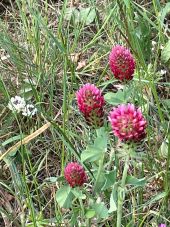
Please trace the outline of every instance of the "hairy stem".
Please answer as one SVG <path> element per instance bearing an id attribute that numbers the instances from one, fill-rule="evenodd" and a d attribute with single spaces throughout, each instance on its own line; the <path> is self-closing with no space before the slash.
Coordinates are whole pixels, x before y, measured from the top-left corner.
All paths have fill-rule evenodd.
<path id="1" fill-rule="evenodd" d="M 125 165 L 124 167 L 122 179 L 121 183 L 121 187 L 119 187 L 118 192 L 118 202 L 117 217 L 117 227 L 121 227 L 122 212 L 125 192 L 125 186 L 127 175 L 128 170 L 129 166 L 129 154 L 128 154 L 125 161 Z"/>

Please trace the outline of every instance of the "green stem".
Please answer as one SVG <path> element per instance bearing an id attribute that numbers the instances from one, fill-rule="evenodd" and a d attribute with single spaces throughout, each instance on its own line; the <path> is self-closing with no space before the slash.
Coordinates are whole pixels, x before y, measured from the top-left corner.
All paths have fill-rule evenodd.
<path id="1" fill-rule="evenodd" d="M 82 213 L 82 217 L 84 217 L 85 214 L 84 207 L 83 203 L 82 198 L 79 198 L 79 201 Z"/>
<path id="2" fill-rule="evenodd" d="M 169 183 L 170 179 L 170 173 L 169 169 L 170 163 L 170 134 L 169 132 L 168 139 L 168 154 L 166 166 L 166 170 L 165 183 L 165 190 L 167 194 L 166 197 L 167 195 L 166 203 L 166 207 L 168 207 L 168 200 L 170 193 L 170 187 Z"/>
<path id="3" fill-rule="evenodd" d="M 96 189 L 101 173 L 103 168 L 104 154 L 101 159 L 99 161 L 99 166 L 96 179 L 94 187 L 94 191 L 95 193 Z"/>
<path id="4" fill-rule="evenodd" d="M 24 188 L 21 177 L 18 171 L 14 161 L 12 158 L 8 157 L 9 158 L 4 158 L 5 163 L 6 163 L 9 168 L 11 175 L 15 191 L 16 195 L 19 195 L 15 197 L 17 201 L 19 206 L 22 208 L 23 206 L 22 201 L 25 201 L 24 194 Z M 25 216 L 23 210 L 22 210 L 20 214 L 21 226 L 24 226 L 25 220 Z"/>
<path id="5" fill-rule="evenodd" d="M 67 113 L 67 101 L 68 97 L 67 88 L 67 59 L 65 56 L 64 64 L 64 68 L 63 83 L 63 108 L 62 106 L 63 112 L 63 131 L 65 134 L 66 129 Z M 65 146 L 64 141 L 62 145 L 61 161 L 61 172 L 62 176 L 64 172 L 65 158 L 66 160 L 65 153 L 66 155 L 65 150 Z"/>
<path id="6" fill-rule="evenodd" d="M 121 187 L 119 187 L 118 192 L 118 202 L 117 217 L 117 227 L 121 227 L 122 211 L 124 199 L 125 190 L 125 186 L 127 175 L 128 170 L 129 166 L 129 154 L 128 154 L 125 161 L 125 165 L 124 167 L 122 179 L 121 183 Z"/>

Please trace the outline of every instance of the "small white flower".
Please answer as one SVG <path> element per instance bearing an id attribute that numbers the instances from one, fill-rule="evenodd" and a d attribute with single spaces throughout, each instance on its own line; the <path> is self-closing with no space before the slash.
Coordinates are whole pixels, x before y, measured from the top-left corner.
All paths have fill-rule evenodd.
<path id="1" fill-rule="evenodd" d="M 160 70 L 160 74 L 163 75 L 165 75 L 167 71 L 165 70 Z"/>
<path id="2" fill-rule="evenodd" d="M 162 45 L 160 45 L 160 49 L 163 50 L 164 48 L 164 46 Z"/>
<path id="3" fill-rule="evenodd" d="M 152 41 L 152 46 L 155 46 L 156 45 L 156 41 Z"/>
<path id="4" fill-rule="evenodd" d="M 31 117 L 35 115 L 36 115 L 37 111 L 37 107 L 36 109 L 35 106 L 31 104 L 27 104 L 23 110 L 22 111 L 22 115 L 29 117 Z"/>
<path id="5" fill-rule="evenodd" d="M 16 97 L 12 97 L 9 102 L 8 104 L 8 108 L 14 112 L 20 113 L 18 112 L 20 112 L 24 109 L 26 104 L 24 98 L 23 98 L 19 96 L 14 96 Z"/>

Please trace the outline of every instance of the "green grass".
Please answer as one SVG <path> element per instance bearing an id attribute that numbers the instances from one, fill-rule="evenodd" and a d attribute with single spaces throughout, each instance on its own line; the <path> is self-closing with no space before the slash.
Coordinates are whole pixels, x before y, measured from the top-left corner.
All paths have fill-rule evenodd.
<path id="1" fill-rule="evenodd" d="M 94 19 L 87 25 L 86 19 L 78 18 L 77 14 L 69 18 L 68 13 L 70 1 L 60 1 L 56 3 L 47 1 L 36 1 L 16 0 L 16 6 L 7 11 L 7 20 L 2 16 L 0 23 L 0 42 L 1 58 L 0 69 L 0 106 L 1 110 L 0 117 L 1 126 L 0 131 L 1 149 L 2 153 L 26 136 L 31 134 L 49 121 L 52 125 L 38 136 L 5 157 L 0 163 L 0 196 L 2 203 L 0 210 L 2 223 L 6 222 L 6 226 L 39 226 L 62 226 L 116 226 L 116 210 L 105 216 L 105 209 L 110 208 L 110 194 L 114 197 L 123 171 L 124 160 L 119 160 L 121 146 L 110 132 L 106 154 L 99 169 L 98 163 L 82 163 L 88 174 L 89 180 L 81 192 L 86 195 L 86 199 L 81 199 L 81 194 L 73 201 L 70 210 L 59 205 L 56 194 L 67 183 L 62 179 L 65 166 L 68 162 L 77 160 L 81 163 L 81 154 L 89 144 L 93 144 L 96 137 L 96 131 L 88 126 L 78 110 L 75 97 L 75 93 L 83 83 L 93 83 L 102 89 L 104 94 L 115 91 L 114 85 L 121 85 L 113 76 L 108 66 L 108 56 L 112 46 L 118 43 L 129 47 L 136 60 L 136 68 L 135 75 L 128 88 L 131 92 L 130 101 L 140 106 L 148 122 L 147 137 L 144 142 L 137 147 L 138 151 L 134 161 L 130 163 L 129 174 L 139 179 L 145 177 L 146 183 L 140 186 L 131 185 L 126 187 L 126 194 L 122 218 L 122 226 L 156 226 L 160 223 L 170 224 L 170 183 L 170 132 L 169 128 L 170 116 L 170 98 L 169 94 L 170 82 L 169 62 L 163 60 L 161 47 L 167 44 L 169 37 L 169 30 L 165 31 L 164 19 L 168 14 L 170 6 L 154 0 L 149 1 L 128 1 L 122 0 L 112 1 L 108 0 L 98 1 L 80 1 L 78 5 L 85 8 L 92 7 Z M 30 102 L 34 103 L 39 112 L 33 119 L 25 118 L 19 114 L 13 114 L 7 107 L 10 97 L 20 95 Z M 97 190 L 100 173 L 104 177 L 102 170 L 113 171 L 116 167 L 115 176 L 116 180 L 115 184 L 105 191 Z M 87 218 L 91 213 L 94 208 L 96 215 L 92 218 Z M 166 69 L 167 73 L 161 77 L 160 69 Z M 156 41 L 155 51 L 152 50 L 152 40 Z M 97 213 L 96 203 L 101 208 L 102 212 Z M 79 59 L 72 61 L 72 57 L 80 55 Z M 111 106 L 107 104 L 106 112 L 110 112 Z M 83 66 L 79 69 L 76 68 L 81 62 Z M 98 169 L 98 178 L 95 174 Z M 165 55 L 169 56 L 168 50 Z"/>

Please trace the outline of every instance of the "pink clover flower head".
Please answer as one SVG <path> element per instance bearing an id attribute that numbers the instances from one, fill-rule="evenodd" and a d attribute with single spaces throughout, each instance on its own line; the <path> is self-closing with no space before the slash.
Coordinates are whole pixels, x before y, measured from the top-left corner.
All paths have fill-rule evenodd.
<path id="1" fill-rule="evenodd" d="M 141 140 L 145 137 L 146 133 L 146 129 L 147 123 L 142 114 L 141 110 L 138 108 L 137 108 L 132 104 L 122 104 L 118 106 L 114 108 L 113 108 L 109 115 L 109 120 L 111 124 L 114 135 L 118 137 L 121 141 L 137 142 Z"/>
<path id="2" fill-rule="evenodd" d="M 79 164 L 76 162 L 70 162 L 70 164 L 69 162 L 65 168 L 64 173 L 65 178 L 71 187 L 82 186 L 87 180 L 87 176 L 85 172 L 83 167 Z"/>
<path id="3" fill-rule="evenodd" d="M 132 55 L 129 50 L 124 47 L 120 45 L 115 45 L 117 46 L 113 47 L 109 56 L 109 62 L 110 68 L 114 75 L 116 79 L 120 80 L 121 81 L 128 81 L 133 79 L 133 76 L 135 68 L 135 61 Z"/>
<path id="4" fill-rule="evenodd" d="M 84 116 L 86 120 L 89 125 L 102 126 L 103 124 L 104 109 L 103 108 L 105 104 L 104 98 L 100 89 L 99 89 L 93 84 L 88 83 L 84 85 L 76 92 L 77 104 L 78 102 L 78 107 L 80 111 Z"/>

